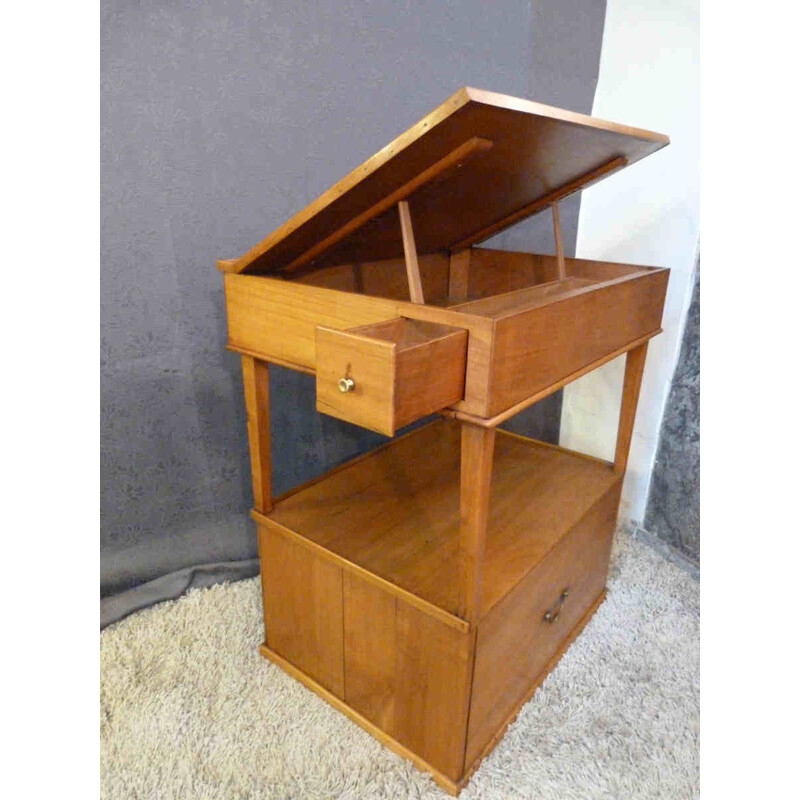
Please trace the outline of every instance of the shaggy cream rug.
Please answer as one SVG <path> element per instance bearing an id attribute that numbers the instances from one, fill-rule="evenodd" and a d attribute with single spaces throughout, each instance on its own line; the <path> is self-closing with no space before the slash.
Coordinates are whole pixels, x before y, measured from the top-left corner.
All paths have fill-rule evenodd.
<path id="1" fill-rule="evenodd" d="M 350 800 L 448 797 L 431 779 L 394 754 L 256 652 L 261 639 L 261 605 L 257 579 L 192 591 L 182 598 L 144 610 L 106 629 L 101 636 L 101 769 L 103 798 L 136 799 L 340 798 Z M 699 796 L 699 585 L 695 579 L 636 539 L 619 532 L 613 558 L 607 600 L 463 790 L 461 798 L 561 800 L 615 798 L 690 798 Z"/>

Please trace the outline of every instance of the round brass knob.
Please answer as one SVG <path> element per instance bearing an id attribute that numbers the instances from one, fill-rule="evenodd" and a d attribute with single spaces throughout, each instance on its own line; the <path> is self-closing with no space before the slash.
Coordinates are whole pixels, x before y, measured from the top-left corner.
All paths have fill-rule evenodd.
<path id="1" fill-rule="evenodd" d="M 354 390 L 354 381 L 348 377 L 344 377 L 338 380 L 338 388 L 342 393 L 346 393 Z"/>

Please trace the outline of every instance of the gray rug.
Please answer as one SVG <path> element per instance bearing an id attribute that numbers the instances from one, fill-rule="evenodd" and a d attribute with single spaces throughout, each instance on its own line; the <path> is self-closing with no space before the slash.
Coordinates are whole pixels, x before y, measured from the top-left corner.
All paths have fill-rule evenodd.
<path id="1" fill-rule="evenodd" d="M 423 799 L 448 797 L 431 779 L 391 752 L 256 652 L 262 638 L 260 593 L 256 579 L 191 591 L 180 599 L 146 609 L 106 629 L 101 635 L 101 766 L 103 798 L 206 799 L 267 798 Z M 643 544 L 620 531 L 613 556 L 608 598 L 460 795 L 464 800 L 506 798 L 557 800 L 615 798 L 691 798 L 699 796 L 699 585 L 695 579 Z"/>

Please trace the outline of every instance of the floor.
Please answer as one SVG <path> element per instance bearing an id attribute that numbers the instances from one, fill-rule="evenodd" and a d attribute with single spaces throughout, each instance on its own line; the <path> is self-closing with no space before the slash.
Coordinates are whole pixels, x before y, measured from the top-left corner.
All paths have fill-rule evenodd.
<path id="1" fill-rule="evenodd" d="M 429 777 L 378 744 L 375 740 L 257 653 L 262 636 L 260 595 L 256 579 L 192 591 L 178 600 L 160 604 L 118 622 L 101 633 L 101 765 L 103 798 L 135 799 L 338 798 L 350 800 L 448 797 Z M 698 798 L 699 794 L 699 584 L 695 577 L 622 530 L 617 534 L 606 601 L 462 792 L 460 798 L 559 800 L 617 798 Z"/>

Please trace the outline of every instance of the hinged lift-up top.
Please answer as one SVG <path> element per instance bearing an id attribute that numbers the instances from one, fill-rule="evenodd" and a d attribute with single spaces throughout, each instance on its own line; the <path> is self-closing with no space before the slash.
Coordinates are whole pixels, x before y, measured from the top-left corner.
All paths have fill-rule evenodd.
<path id="1" fill-rule="evenodd" d="M 240 257 L 218 263 L 225 272 L 260 274 L 297 269 L 309 264 L 321 266 L 403 256 L 402 234 L 395 206 L 404 199 L 409 202 L 417 251 L 421 254 L 459 250 L 481 241 L 524 218 L 667 145 L 668 137 L 521 99 L 464 87 Z"/>

